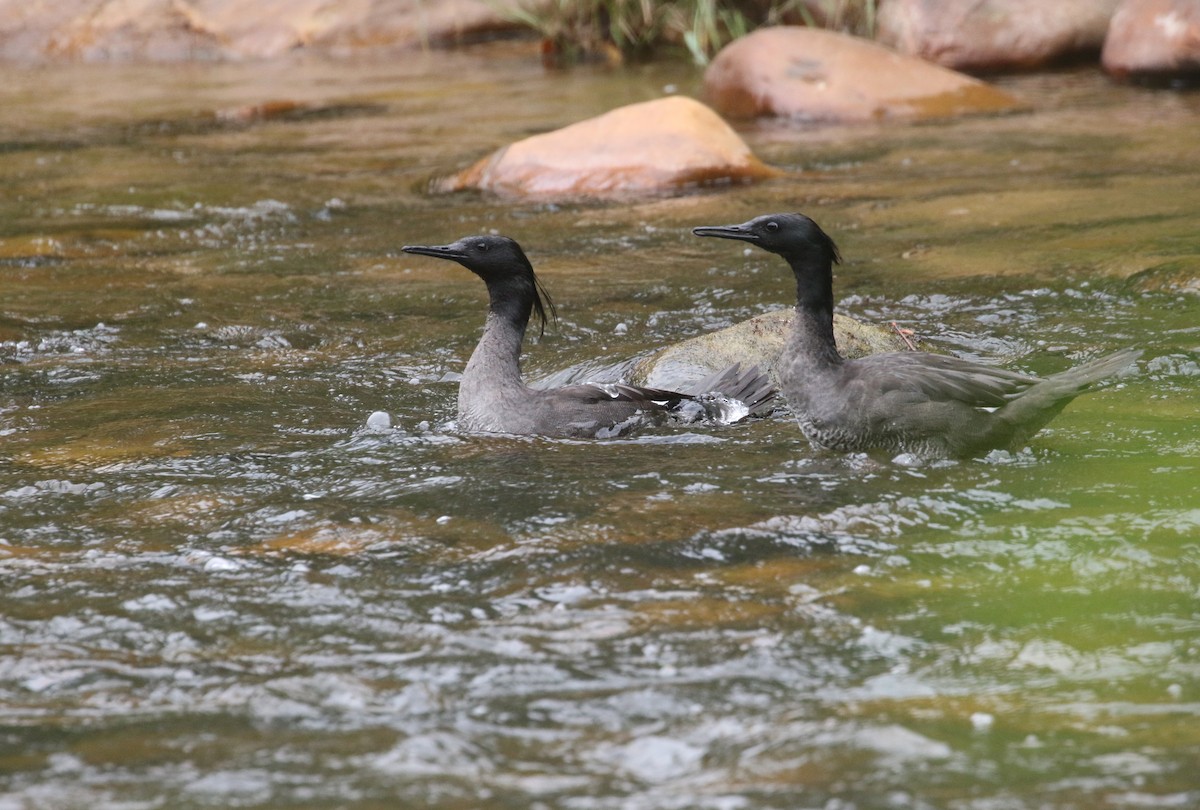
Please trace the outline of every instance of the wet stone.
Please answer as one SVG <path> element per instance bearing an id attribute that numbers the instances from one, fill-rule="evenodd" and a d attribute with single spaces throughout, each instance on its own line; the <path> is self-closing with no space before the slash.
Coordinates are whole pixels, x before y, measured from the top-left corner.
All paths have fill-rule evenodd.
<path id="1" fill-rule="evenodd" d="M 554 131 L 515 142 L 453 176 L 436 181 L 433 188 L 445 192 L 476 189 L 513 197 L 546 198 L 606 198 L 658 193 L 711 184 L 756 181 L 780 174 L 761 162 L 735 131 L 707 106 L 686 97 L 672 96 L 618 108 L 599 116 Z"/>
<path id="2" fill-rule="evenodd" d="M 1152 83 L 1177 84 L 1200 84 L 1200 5 L 1192 0 L 1124 0 L 1113 17 L 1104 44 L 1102 60 L 1105 69 L 1114 76 Z"/>
<path id="3" fill-rule="evenodd" d="M 1118 0 L 972 0 L 888 0 L 879 9 L 878 41 L 902 52 L 957 70 L 988 72 L 1036 67 L 1099 50 Z"/>
<path id="4" fill-rule="evenodd" d="M 140 2 L 107 2 L 103 0 L 63 0 L 53 3 L 9 3 L 0 8 L 0 58 L 17 61 L 162 62 L 262 59 L 282 56 L 301 48 L 343 55 L 365 51 L 456 44 L 515 27 L 506 0 L 449 0 L 432 4 L 414 0 L 369 0 L 353 3 L 311 3 L 288 0 L 260 0 L 251 4 L 237 0 L 144 0 Z"/>
<path id="5" fill-rule="evenodd" d="M 1141 292 L 1186 293 L 1194 295 L 1200 294 L 1200 257 L 1185 257 L 1160 264 L 1133 275 L 1129 279 L 1130 286 Z"/>
<path id="6" fill-rule="evenodd" d="M 632 376 L 637 383 L 654 387 L 670 387 L 701 378 L 735 363 L 757 364 L 777 382 L 778 376 L 776 364 L 790 333 L 793 310 L 788 308 L 765 313 L 729 327 L 682 341 L 645 358 L 634 368 Z M 834 331 L 842 355 L 850 359 L 876 353 L 905 350 L 909 348 L 900 335 L 893 330 L 834 313 Z"/>
<path id="7" fill-rule="evenodd" d="M 1013 97 L 980 81 L 864 40 L 833 32 L 791 26 L 760 29 L 724 47 L 704 73 L 705 94 L 719 112 L 732 117 L 782 116 L 811 121 L 861 122 L 883 119 L 933 119 L 973 113 L 992 113 L 1016 109 L 1021 105 Z"/>

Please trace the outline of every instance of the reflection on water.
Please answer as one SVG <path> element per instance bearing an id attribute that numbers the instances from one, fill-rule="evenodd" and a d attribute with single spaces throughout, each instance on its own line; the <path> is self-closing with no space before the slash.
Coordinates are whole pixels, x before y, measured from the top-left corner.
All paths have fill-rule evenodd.
<path id="1" fill-rule="evenodd" d="M 762 186 L 620 205 L 527 205 L 424 193 L 426 181 L 510 139 L 658 94 L 663 84 L 696 85 L 686 65 L 552 75 L 502 50 L 492 60 L 436 54 L 418 66 L 297 64 L 287 85 L 278 67 L 104 69 L 104 83 L 67 68 L 10 76 L 0 166 L 9 191 L 0 204 L 0 703 L 0 804 L 6 807 L 375 806 L 642 808 L 843 807 L 1181 807 L 1200 804 L 1197 590 L 1197 298 L 1122 279 L 1200 248 L 1194 225 L 1200 164 L 1189 140 L 1200 114 L 1197 98 L 1114 87 L 1089 74 L 1015 78 L 1011 90 L 1046 105 L 1030 115 L 881 130 L 791 130 L 770 122 L 745 133 L 765 157 L 800 173 Z M 547 380 L 619 369 L 633 356 L 784 303 L 789 281 L 768 255 L 720 256 L 687 235 L 696 222 L 733 221 L 780 207 L 803 208 L 831 228 L 849 260 L 836 279 L 843 309 L 872 321 L 896 321 L 946 349 L 1044 374 L 1128 344 L 1146 348 L 1141 375 L 1077 400 L 1026 452 L 938 465 L 813 453 L 784 413 L 723 428 L 681 424 L 610 443 L 461 435 L 453 426 L 455 381 L 482 325 L 483 289 L 465 270 L 410 264 L 397 247 L 493 228 L 521 239 L 560 305 L 560 330 L 527 347 L 530 377 Z M 263 103 L 286 93 L 335 113 L 215 125 L 207 112 Z"/>

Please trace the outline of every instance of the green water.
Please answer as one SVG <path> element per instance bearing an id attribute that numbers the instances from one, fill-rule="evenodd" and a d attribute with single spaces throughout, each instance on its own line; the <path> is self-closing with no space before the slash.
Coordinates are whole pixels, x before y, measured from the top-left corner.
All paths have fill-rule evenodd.
<path id="1" fill-rule="evenodd" d="M 1166 808 L 1200 806 L 1200 426 L 1200 298 L 1172 287 L 1200 276 L 1200 97 L 1119 87 L 1089 72 L 1006 79 L 1032 112 L 930 125 L 802 129 L 766 122 L 743 131 L 760 156 L 794 174 L 764 185 L 618 204 L 519 204 L 473 195 L 429 196 L 427 183 L 506 142 L 677 88 L 695 94 L 699 75 L 683 64 L 547 75 L 529 55 L 505 46 L 393 63 L 5 70 L 0 153 L 0 807 L 862 808 Z M 493 229 L 520 239 L 558 302 L 561 321 L 526 357 L 531 377 L 609 365 L 786 303 L 790 281 L 772 257 L 689 236 L 689 228 L 790 208 L 807 211 L 835 235 L 847 259 L 836 279 L 842 310 L 873 322 L 896 321 L 944 349 L 1045 374 L 1128 344 L 1146 349 L 1139 376 L 1078 400 L 1022 454 L 923 467 L 812 452 L 785 413 L 726 429 L 672 427 L 611 443 L 463 436 L 452 429 L 455 382 L 482 324 L 483 286 L 463 269 L 400 254 L 399 247 Z M 310 105 L 265 121 L 227 112 L 279 98 Z M 368 415 L 390 412 L 393 430 L 367 431 Z"/>

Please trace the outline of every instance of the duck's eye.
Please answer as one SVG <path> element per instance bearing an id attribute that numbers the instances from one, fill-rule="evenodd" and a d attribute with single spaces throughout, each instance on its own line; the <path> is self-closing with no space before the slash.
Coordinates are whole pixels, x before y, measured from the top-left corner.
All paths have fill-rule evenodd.
<path id="1" fill-rule="evenodd" d="M 769 232 L 775 232 L 779 230 L 779 224 L 774 221 L 770 221 L 765 225 L 765 229 Z"/>

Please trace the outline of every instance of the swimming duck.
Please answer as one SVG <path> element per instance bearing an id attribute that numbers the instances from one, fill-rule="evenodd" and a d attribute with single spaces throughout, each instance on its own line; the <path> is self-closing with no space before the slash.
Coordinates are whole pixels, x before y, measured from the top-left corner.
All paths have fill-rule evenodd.
<path id="1" fill-rule="evenodd" d="M 758 367 L 731 366 L 698 383 L 690 393 L 616 383 L 585 383 L 550 389 L 531 388 L 523 380 L 520 364 L 521 349 L 529 321 L 535 312 L 543 332 L 548 318 L 556 316 L 554 306 L 521 246 L 511 238 L 495 235 L 465 237 L 447 245 L 406 245 L 403 252 L 457 262 L 484 280 L 490 300 L 483 333 L 463 372 L 458 397 L 458 427 L 464 431 L 564 437 L 609 438 L 622 435 L 647 422 L 683 411 L 688 403 L 711 402 L 716 398 L 730 398 L 743 404 L 745 412 L 760 411 L 776 394 L 767 377 Z"/>
<path id="2" fill-rule="evenodd" d="M 881 451 L 932 458 L 978 457 L 994 449 L 1019 449 L 1082 391 L 1128 367 L 1142 354 L 1138 350 L 1124 349 L 1044 379 L 962 359 L 920 352 L 891 352 L 847 360 L 839 354 L 834 340 L 832 268 L 841 258 L 834 241 L 809 217 L 795 212 L 760 216 L 738 225 L 696 227 L 694 235 L 743 241 L 782 257 L 792 267 L 797 291 L 793 328 L 779 363 L 780 389 L 806 437 L 816 446 L 841 451 Z"/>

